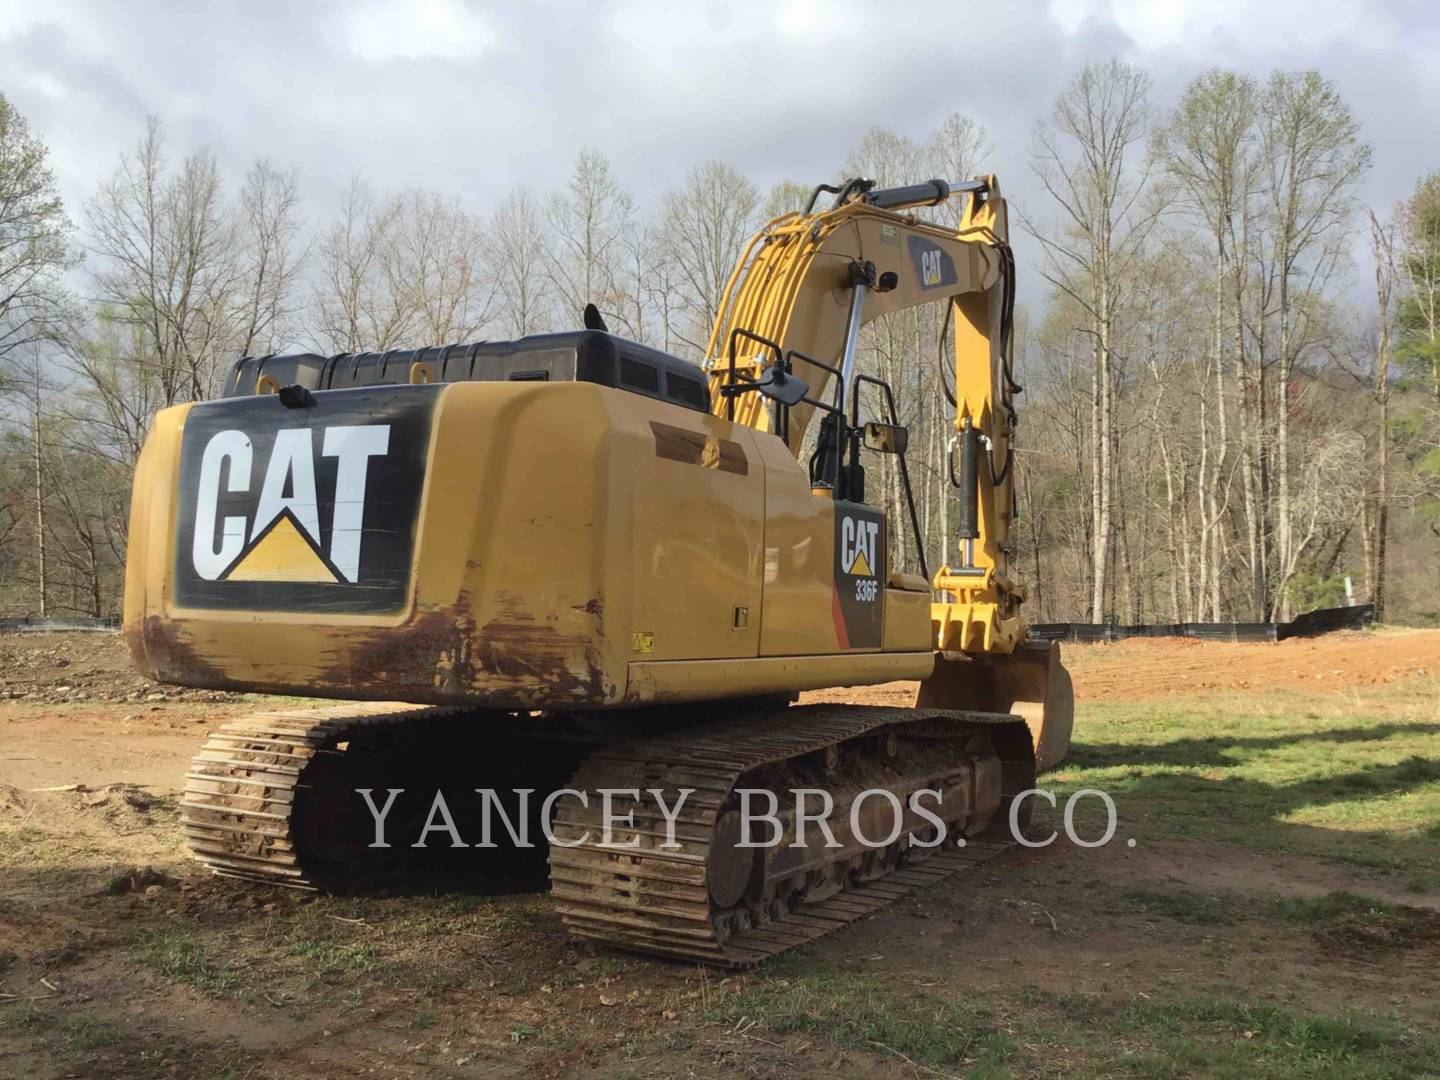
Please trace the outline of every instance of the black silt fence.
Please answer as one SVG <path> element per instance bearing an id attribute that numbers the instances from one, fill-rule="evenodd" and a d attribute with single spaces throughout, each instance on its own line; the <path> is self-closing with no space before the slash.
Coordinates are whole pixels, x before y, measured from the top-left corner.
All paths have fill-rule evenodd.
<path id="1" fill-rule="evenodd" d="M 119 629 L 121 621 L 117 618 L 98 618 L 83 616 L 72 617 L 10 617 L 0 618 L 0 632 L 19 631 L 43 632 L 108 631 L 112 632 Z"/>
<path id="2" fill-rule="evenodd" d="M 1312 637 L 1338 630 L 1363 629 L 1374 620 L 1374 605 L 1359 605 L 1308 612 L 1287 623 L 1192 623 L 1127 625 L 1110 623 L 1103 624 L 1071 623 L 1036 624 L 1029 627 L 1030 639 L 1082 643 L 1112 642 L 1133 637 L 1185 637 L 1215 641 L 1246 642 L 1273 642 L 1294 637 Z"/>

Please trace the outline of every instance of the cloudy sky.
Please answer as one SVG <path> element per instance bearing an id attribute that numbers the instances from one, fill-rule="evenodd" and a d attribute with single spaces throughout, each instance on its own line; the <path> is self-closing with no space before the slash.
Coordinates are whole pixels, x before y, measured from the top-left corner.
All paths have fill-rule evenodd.
<path id="1" fill-rule="evenodd" d="M 1228 64 L 1262 76 L 1274 67 L 1315 67 L 1336 81 L 1362 121 L 1376 152 L 1365 198 L 1381 209 L 1393 205 L 1423 172 L 1440 168 L 1440 0 L 1027 0 L 998 4 L 854 0 L 363 0 L 299 3 L 0 0 L 0 88 L 49 144 L 63 194 L 73 213 L 141 134 L 147 114 L 162 118 L 177 149 L 206 142 L 233 176 L 260 154 L 298 168 L 309 206 L 321 213 L 353 172 L 383 188 L 421 185 L 457 195 L 482 210 L 517 183 L 547 188 L 562 181 L 579 147 L 599 147 L 642 203 L 679 181 L 693 165 L 712 156 L 733 163 L 759 183 L 829 180 L 865 128 L 878 124 L 921 136 L 951 111 L 965 111 L 988 128 L 996 170 L 1012 196 L 1027 196 L 1026 146 L 1032 126 L 1078 64 L 1119 55 L 1152 72 L 1159 106 L 1172 102 L 1187 79 L 1210 66 Z"/>

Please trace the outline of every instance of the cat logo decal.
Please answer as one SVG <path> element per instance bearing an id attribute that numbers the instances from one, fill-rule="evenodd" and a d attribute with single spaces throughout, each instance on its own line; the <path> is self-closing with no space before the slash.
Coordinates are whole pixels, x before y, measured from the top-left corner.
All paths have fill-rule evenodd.
<path id="1" fill-rule="evenodd" d="M 197 404 L 185 416 L 173 547 L 174 599 L 178 606 L 227 610 L 396 614 L 409 602 L 414 547 L 429 451 L 431 418 L 443 386 L 409 385 L 349 389 L 317 394 L 315 405 L 302 411 L 284 407 L 275 395 L 246 395 Z"/>
<path id="2" fill-rule="evenodd" d="M 337 459 L 327 545 L 323 547 L 316 484 L 315 440 L 308 428 L 284 428 L 275 433 L 253 517 L 227 514 L 217 522 L 222 474 L 229 494 L 244 494 L 253 488 L 255 450 L 250 437 L 243 431 L 228 428 L 211 436 L 202 454 L 191 550 L 195 574 L 206 580 L 354 583 L 359 577 L 367 479 L 371 459 L 389 452 L 389 425 L 344 426 L 322 428 L 320 455 Z"/>

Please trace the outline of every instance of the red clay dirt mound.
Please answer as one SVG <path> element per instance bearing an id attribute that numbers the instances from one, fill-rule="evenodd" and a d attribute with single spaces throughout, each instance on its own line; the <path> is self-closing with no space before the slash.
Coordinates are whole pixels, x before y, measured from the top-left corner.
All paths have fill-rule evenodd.
<path id="1" fill-rule="evenodd" d="M 1132 700 L 1211 690 L 1237 690 L 1288 687 L 1334 690 L 1383 684 L 1440 672 L 1440 630 L 1394 631 L 1344 631 L 1319 637 L 1261 644 L 1209 642 L 1183 638 L 1131 639 L 1107 645 L 1061 647 L 1080 700 Z"/>
<path id="2" fill-rule="evenodd" d="M 1131 639 L 1104 645 L 1062 645 L 1062 655 L 1080 701 L 1139 700 L 1217 690 L 1238 690 L 1286 687 L 1333 690 L 1375 685 L 1440 673 L 1440 630 L 1384 630 L 1376 631 L 1345 631 L 1308 639 L 1293 639 L 1276 643 L 1220 643 L 1185 638 Z M 906 682 L 871 687 L 817 691 L 801 696 L 804 702 L 843 701 L 879 705 L 911 705 L 916 684 Z"/>

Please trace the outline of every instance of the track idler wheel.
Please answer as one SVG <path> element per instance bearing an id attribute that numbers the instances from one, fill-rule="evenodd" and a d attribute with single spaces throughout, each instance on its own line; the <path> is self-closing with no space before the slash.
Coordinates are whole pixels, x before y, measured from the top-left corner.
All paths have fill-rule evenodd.
<path id="1" fill-rule="evenodd" d="M 717 907 L 722 909 L 736 906 L 750 890 L 757 868 L 757 849 L 738 846 L 743 839 L 742 818 L 739 812 L 732 809 L 723 813 L 717 821 L 710 859 L 706 871 L 709 894 Z"/>

